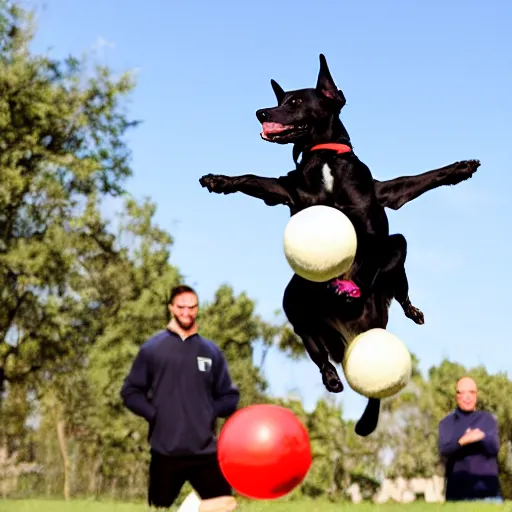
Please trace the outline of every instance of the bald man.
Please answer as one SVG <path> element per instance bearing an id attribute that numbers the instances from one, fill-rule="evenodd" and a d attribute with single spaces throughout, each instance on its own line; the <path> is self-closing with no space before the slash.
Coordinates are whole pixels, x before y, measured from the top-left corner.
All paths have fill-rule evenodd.
<path id="1" fill-rule="evenodd" d="M 498 425 L 495 416 L 488 412 L 477 410 L 478 389 L 474 380 L 469 377 L 463 377 L 456 383 L 456 409 L 440 421 L 438 444 L 440 453 L 445 463 L 445 473 L 446 487 L 445 491 L 446 501 L 481 500 L 502 502 L 498 473 L 497 457 L 499 449 L 499 442 Z"/>

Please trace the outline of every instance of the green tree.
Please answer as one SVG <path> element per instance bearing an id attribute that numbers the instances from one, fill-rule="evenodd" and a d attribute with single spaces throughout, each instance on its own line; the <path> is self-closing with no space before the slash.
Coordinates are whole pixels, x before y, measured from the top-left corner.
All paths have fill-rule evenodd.
<path id="1" fill-rule="evenodd" d="M 172 237 L 153 222 L 157 207 L 148 199 L 140 203 L 129 198 L 120 217 L 119 228 L 116 234 L 115 259 L 111 259 L 110 264 L 92 268 L 90 282 L 98 285 L 94 288 L 96 308 L 103 309 L 103 314 L 96 317 L 96 332 L 98 336 L 88 353 L 86 371 L 91 400 L 78 404 L 71 402 L 71 413 L 78 407 L 87 410 L 87 421 L 81 425 L 83 454 L 96 470 L 89 475 L 86 492 L 90 494 L 105 488 L 108 482 L 110 492 L 115 494 L 118 489 L 126 489 L 123 497 L 134 497 L 145 489 L 135 482 L 145 482 L 147 452 L 144 442 L 147 432 L 147 426 L 143 420 L 132 414 L 123 407 L 119 394 L 124 379 L 141 344 L 157 331 L 163 328 L 166 322 L 166 305 L 169 288 L 179 283 L 182 277 L 177 268 L 169 263 Z"/>
<path id="2" fill-rule="evenodd" d="M 417 357 L 413 355 L 413 369 L 410 383 L 399 395 L 383 402 L 383 409 L 380 430 L 383 443 L 393 456 L 391 465 L 386 469 L 387 476 L 391 478 L 402 477 L 406 478 L 427 477 L 440 474 L 442 470 L 437 450 L 437 419 L 439 415 L 435 397 L 429 382 L 424 378 L 419 370 L 419 362 Z"/>
<path id="3" fill-rule="evenodd" d="M 219 287 L 212 301 L 206 301 L 202 307 L 198 320 L 202 334 L 219 345 L 225 355 L 233 379 L 239 387 L 241 396 L 240 407 L 260 402 L 266 399 L 267 382 L 262 374 L 261 369 L 256 366 L 254 360 L 254 343 L 260 341 L 267 346 L 272 345 L 279 336 L 281 327 L 265 321 L 255 313 L 255 303 L 244 292 L 236 296 L 231 286 L 224 284 Z"/>
<path id="4" fill-rule="evenodd" d="M 81 350 L 77 343 L 85 338 L 77 336 L 77 318 L 83 311 L 84 303 L 74 287 L 82 281 L 83 268 L 88 259 L 97 259 L 110 250 L 112 241 L 105 230 L 105 223 L 92 213 L 103 197 L 120 195 L 123 182 L 131 173 L 128 163 L 130 154 L 124 140 L 127 129 L 136 125 L 125 116 L 122 103 L 134 86 L 128 73 L 114 79 L 106 68 L 98 67 L 89 72 L 84 62 L 72 57 L 62 61 L 30 54 L 29 47 L 33 32 L 30 15 L 15 4 L 0 2 L 0 389 L 5 382 L 21 382 L 31 374 L 51 367 L 56 368 Z"/>

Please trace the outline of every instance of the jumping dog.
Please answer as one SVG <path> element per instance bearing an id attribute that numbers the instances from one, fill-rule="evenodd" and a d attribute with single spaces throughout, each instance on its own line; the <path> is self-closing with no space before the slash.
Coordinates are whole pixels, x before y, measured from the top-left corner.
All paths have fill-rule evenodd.
<path id="1" fill-rule="evenodd" d="M 283 309 L 295 333 L 302 341 L 309 356 L 319 369 L 326 389 L 337 394 L 344 389 L 335 367 L 329 362 L 342 363 L 346 345 L 356 336 L 372 328 L 387 328 L 389 308 L 393 299 L 399 302 L 405 315 L 417 324 L 424 324 L 424 314 L 411 304 L 405 266 L 407 243 L 402 234 L 390 234 L 385 208 L 397 210 L 427 191 L 441 186 L 457 184 L 471 177 L 480 165 L 478 160 L 462 161 L 420 174 L 383 181 L 376 180 L 367 166 L 356 156 L 348 133 L 339 116 L 347 100 L 333 80 L 324 55 L 320 55 L 320 67 L 316 87 L 285 92 L 276 81 L 270 80 L 278 106 L 257 110 L 256 115 L 262 126 L 261 137 L 266 141 L 281 144 L 293 144 L 294 170 L 278 178 L 261 177 L 253 175 L 230 176 L 209 174 L 200 178 L 200 184 L 211 192 L 226 194 L 240 192 L 262 200 L 269 206 L 287 205 L 292 215 L 313 205 L 327 205 L 341 210 L 353 223 L 358 241 L 354 264 L 350 274 L 339 276 L 326 283 L 311 282 L 294 274 L 284 292 Z M 357 435 L 367 436 L 377 428 L 380 410 L 380 400 L 371 397 L 355 428 Z"/>

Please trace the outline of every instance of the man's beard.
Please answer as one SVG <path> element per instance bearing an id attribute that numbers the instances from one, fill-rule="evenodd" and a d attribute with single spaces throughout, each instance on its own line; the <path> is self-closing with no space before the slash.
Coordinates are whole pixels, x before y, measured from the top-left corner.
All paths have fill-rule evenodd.
<path id="1" fill-rule="evenodd" d="M 175 318 L 175 321 L 180 328 L 184 330 L 187 330 L 194 326 L 195 320 L 193 319 L 188 320 L 188 322 L 186 323 L 184 323 L 177 318 Z"/>

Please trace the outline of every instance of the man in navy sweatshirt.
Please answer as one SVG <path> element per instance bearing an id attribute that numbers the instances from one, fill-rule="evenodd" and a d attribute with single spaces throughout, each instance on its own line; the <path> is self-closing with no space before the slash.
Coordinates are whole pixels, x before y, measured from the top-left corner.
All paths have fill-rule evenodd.
<path id="1" fill-rule="evenodd" d="M 446 487 L 445 491 L 446 501 L 482 500 L 502 502 L 500 486 L 497 457 L 499 450 L 499 436 L 497 420 L 490 412 L 476 410 L 478 391 L 475 381 L 469 377 L 463 377 L 456 384 L 456 409 L 442 420 L 439 425 L 438 438 L 439 450 L 445 464 L 445 475 Z"/>
<path id="2" fill-rule="evenodd" d="M 184 284 L 171 290 L 168 307 L 171 318 L 167 328 L 155 334 L 141 346 L 121 389 L 121 396 L 126 407 L 137 415 L 146 419 L 149 425 L 150 462 L 148 500 L 150 506 L 168 508 L 174 503 L 184 484 L 187 480 L 203 500 L 232 494 L 232 490 L 222 473 L 218 463 L 215 430 L 216 419 L 220 417 L 226 418 L 237 409 L 239 401 L 239 391 L 232 382 L 225 358 L 217 345 L 199 335 L 196 320 L 198 312 L 198 297 L 193 289 Z"/>

